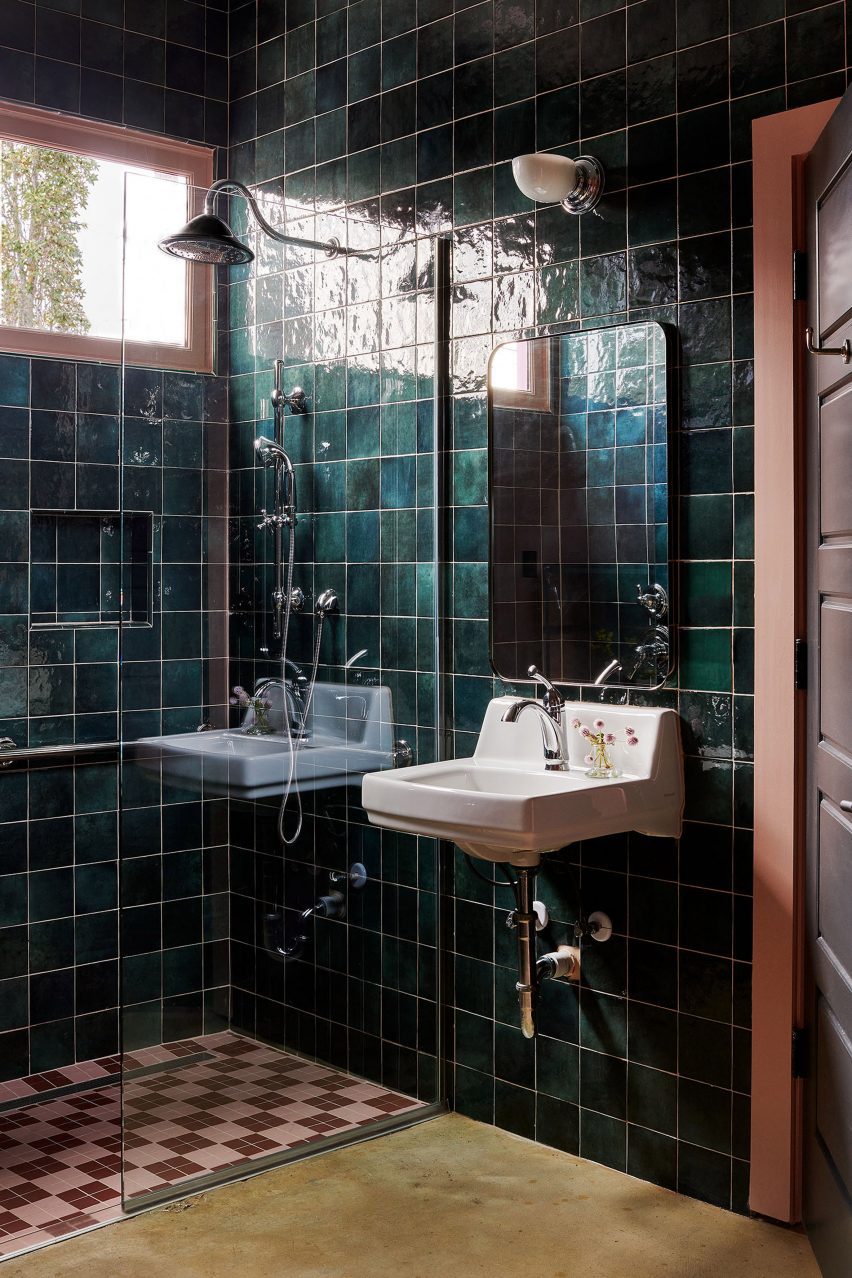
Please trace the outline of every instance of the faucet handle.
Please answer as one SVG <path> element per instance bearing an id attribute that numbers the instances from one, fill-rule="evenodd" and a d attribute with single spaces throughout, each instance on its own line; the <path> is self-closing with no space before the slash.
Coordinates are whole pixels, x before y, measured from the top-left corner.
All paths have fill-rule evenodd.
<path id="1" fill-rule="evenodd" d="M 565 703 L 561 694 L 551 681 L 534 665 L 530 665 L 527 672 L 530 678 L 544 686 L 545 690 L 543 701 L 544 707 L 552 718 L 558 723 Z"/>
<path id="2" fill-rule="evenodd" d="M 657 622 L 661 621 L 668 611 L 668 598 L 666 590 L 660 585 L 656 583 L 644 590 L 641 583 L 637 583 L 637 603 L 648 611 L 652 621 Z"/>

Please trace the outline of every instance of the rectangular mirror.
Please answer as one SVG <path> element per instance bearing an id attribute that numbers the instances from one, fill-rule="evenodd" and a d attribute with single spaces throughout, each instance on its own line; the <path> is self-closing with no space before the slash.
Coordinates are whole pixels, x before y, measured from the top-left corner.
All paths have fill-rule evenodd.
<path id="1" fill-rule="evenodd" d="M 670 568 L 671 544 L 672 385 L 670 339 L 660 323 L 644 322 L 509 342 L 495 348 L 488 369 L 491 659 L 494 670 L 506 680 L 525 680 L 530 665 L 537 665 L 556 683 L 660 687 L 672 669 Z"/>

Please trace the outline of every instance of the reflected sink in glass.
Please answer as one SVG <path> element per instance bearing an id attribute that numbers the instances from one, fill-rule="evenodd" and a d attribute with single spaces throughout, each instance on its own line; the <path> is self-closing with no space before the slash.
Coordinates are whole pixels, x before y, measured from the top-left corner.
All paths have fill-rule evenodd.
<path id="1" fill-rule="evenodd" d="M 299 744 L 291 761 L 291 745 L 283 731 L 257 737 L 235 728 L 143 738 L 132 747 L 136 759 L 145 770 L 162 770 L 163 778 L 209 794 L 225 794 L 251 799 L 281 795 L 288 780 L 292 761 L 295 788 L 306 791 L 359 783 L 362 773 L 394 766 L 393 725 L 390 689 L 383 687 L 357 687 L 317 682 L 309 715 L 307 740 Z"/>
<path id="2" fill-rule="evenodd" d="M 473 758 L 422 765 L 395 772 L 364 776 L 361 799 L 372 823 L 388 828 L 451 840 L 465 851 L 489 861 L 508 861 L 518 865 L 535 865 L 543 854 L 579 840 L 632 830 L 651 835 L 674 837 L 680 834 L 683 803 L 682 765 L 677 715 L 671 710 L 566 704 L 562 736 L 569 769 L 557 772 L 545 772 L 538 715 L 526 714 L 513 723 L 503 722 L 503 714 L 518 698 L 504 697 L 490 702 Z M 615 779 L 600 780 L 587 777 L 583 739 L 569 725 L 575 715 L 588 724 L 603 715 L 608 729 L 623 738 L 626 724 L 636 728 L 638 747 L 614 746 L 614 760 L 623 773 Z"/>

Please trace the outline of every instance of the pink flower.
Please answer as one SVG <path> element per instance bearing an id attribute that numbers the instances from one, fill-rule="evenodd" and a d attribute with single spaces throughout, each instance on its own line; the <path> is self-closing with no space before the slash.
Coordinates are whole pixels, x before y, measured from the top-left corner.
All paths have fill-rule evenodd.
<path id="1" fill-rule="evenodd" d="M 593 726 L 599 730 L 603 729 L 605 726 L 603 719 L 596 719 Z"/>
<path id="2" fill-rule="evenodd" d="M 635 746 L 639 744 L 638 738 L 636 736 L 632 736 L 627 738 L 627 746 Z"/>
<path id="3" fill-rule="evenodd" d="M 616 740 L 615 735 L 611 733 L 607 733 L 605 737 L 606 744 L 614 744 Z"/>
<path id="4" fill-rule="evenodd" d="M 590 765 L 594 763 L 594 756 L 591 754 L 587 754 L 584 759 L 584 762 Z"/>
<path id="5" fill-rule="evenodd" d="M 635 736 L 635 729 L 629 726 L 625 728 L 626 735 L 629 737 Z"/>
<path id="6" fill-rule="evenodd" d="M 572 719 L 572 727 L 575 729 L 579 729 L 581 726 L 581 721 L 577 718 Z"/>
<path id="7" fill-rule="evenodd" d="M 581 729 L 581 735 L 585 738 L 589 738 L 591 735 L 589 728 L 584 725 Z"/>

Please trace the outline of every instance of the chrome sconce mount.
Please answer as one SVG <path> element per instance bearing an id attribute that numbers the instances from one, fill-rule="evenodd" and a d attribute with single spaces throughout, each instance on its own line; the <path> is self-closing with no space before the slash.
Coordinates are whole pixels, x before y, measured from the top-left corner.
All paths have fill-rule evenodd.
<path id="1" fill-rule="evenodd" d="M 594 209 L 601 199 L 605 184 L 604 169 L 598 160 L 590 156 L 581 156 L 576 159 L 553 153 L 541 152 L 517 156 L 511 161 L 514 180 L 523 194 L 535 202 L 560 203 L 564 210 L 573 215 L 584 214 Z"/>

